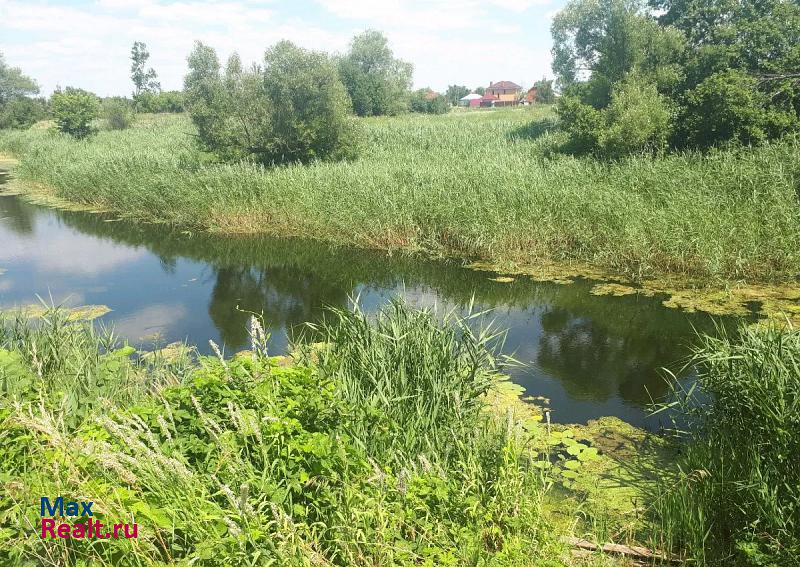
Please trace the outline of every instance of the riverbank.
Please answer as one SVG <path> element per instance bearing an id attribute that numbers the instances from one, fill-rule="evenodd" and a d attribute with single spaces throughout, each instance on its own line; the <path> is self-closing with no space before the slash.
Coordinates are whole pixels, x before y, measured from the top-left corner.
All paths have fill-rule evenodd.
<path id="1" fill-rule="evenodd" d="M 122 132 L 102 132 L 87 141 L 76 141 L 41 130 L 0 133 L 0 152 L 20 159 L 17 175 L 20 190 L 86 208 L 111 211 L 138 219 L 227 234 L 261 234 L 309 237 L 347 245 L 483 260 L 496 266 L 535 266 L 544 262 L 583 264 L 635 281 L 666 276 L 705 282 L 792 283 L 800 271 L 800 214 L 796 189 L 800 175 L 800 141 L 788 140 L 754 149 L 718 151 L 708 155 L 684 154 L 656 158 L 630 158 L 614 164 L 553 153 L 560 141 L 550 108 L 538 108 L 362 120 L 362 154 L 356 161 L 282 167 L 268 170 L 254 165 L 215 165 L 193 146 L 193 127 L 186 116 L 156 116 Z"/>
<path id="2" fill-rule="evenodd" d="M 287 565 L 405 565 L 409 564 L 548 565 L 632 565 L 631 560 L 573 548 L 573 544 L 647 554 L 654 548 L 671 550 L 671 558 L 699 564 L 787 564 L 798 552 L 797 438 L 796 406 L 800 392 L 800 333 L 750 328 L 733 341 L 724 335 L 698 345 L 699 383 L 709 397 L 679 396 L 685 429 L 673 438 L 649 435 L 610 417 L 579 426 L 549 425 L 541 409 L 520 400 L 520 389 L 504 379 L 492 348 L 496 334 L 470 332 L 459 319 L 438 317 L 394 301 L 373 318 L 359 311 L 333 310 L 319 329 L 323 342 L 301 345 L 289 357 L 268 356 L 268 339 L 257 320 L 250 321 L 250 348 L 231 357 L 198 355 L 191 346 L 136 353 L 132 347 L 110 341 L 106 333 L 58 308 L 44 313 L 37 326 L 0 317 L 0 456 L 5 464 L 0 500 L 4 510 L 0 557 L 7 564 L 88 562 L 105 565 L 183 564 L 224 565 L 255 558 Z M 38 501 L 42 495 L 91 505 L 95 522 L 136 525 L 137 537 L 42 539 Z M 68 522 L 73 535 L 81 520 Z"/>
<path id="3" fill-rule="evenodd" d="M 362 313 L 333 312 L 323 331 L 326 347 L 307 346 L 291 357 L 268 357 L 266 338 L 257 321 L 250 323 L 251 349 L 231 357 L 195 357 L 191 348 L 136 354 L 127 344 L 107 348 L 104 334 L 58 310 L 48 312 L 37 328 L 0 318 L 0 370 L 3 393 L 0 409 L 5 516 L 0 558 L 9 563 L 86 560 L 112 566 L 123 555 L 129 564 L 200 562 L 214 566 L 257 557 L 283 564 L 354 565 L 458 564 L 519 565 L 533 560 L 553 565 L 579 564 L 558 536 L 573 535 L 593 541 L 634 541 L 646 533 L 628 499 L 641 491 L 613 486 L 619 458 L 645 444 L 645 435 L 614 420 L 602 420 L 588 427 L 549 427 L 536 407 L 520 402 L 518 390 L 502 379 L 491 353 L 492 335 L 461 334 L 458 320 L 440 322 L 428 314 L 393 303 L 371 322 Z M 37 503 L 42 495 L 93 503 L 94 522 L 137 524 L 138 538 L 42 541 Z M 579 520 L 578 508 L 609 528 L 595 536 L 592 522 Z M 617 565 L 613 558 L 589 557 L 590 565 Z M 554 482 L 571 496 L 560 495 L 549 489 Z"/>

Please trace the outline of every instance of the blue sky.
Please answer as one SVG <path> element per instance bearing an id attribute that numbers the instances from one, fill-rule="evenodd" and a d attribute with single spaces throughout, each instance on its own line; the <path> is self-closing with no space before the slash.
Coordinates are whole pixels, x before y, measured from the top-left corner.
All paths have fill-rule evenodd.
<path id="1" fill-rule="evenodd" d="M 195 38 L 216 48 L 223 59 L 236 50 L 245 62 L 260 60 L 266 47 L 284 38 L 306 47 L 332 52 L 345 51 L 351 36 L 370 27 L 385 32 L 396 55 L 414 64 L 414 86 L 443 90 L 449 84 L 486 85 L 491 81 L 512 80 L 526 87 L 545 75 L 551 78 L 549 25 L 553 16 L 565 0 L 278 0 L 272 1 L 230 0 L 215 2 L 200 0 L 78 0 L 74 1 L 0 0 L 0 49 L 9 64 L 17 66 L 38 81 L 46 95 L 59 85 L 83 87 L 104 96 L 130 94 L 129 53 L 133 41 L 145 41 L 151 54 L 150 64 L 156 69 L 164 89 L 180 89 L 186 69 L 185 60 Z"/>

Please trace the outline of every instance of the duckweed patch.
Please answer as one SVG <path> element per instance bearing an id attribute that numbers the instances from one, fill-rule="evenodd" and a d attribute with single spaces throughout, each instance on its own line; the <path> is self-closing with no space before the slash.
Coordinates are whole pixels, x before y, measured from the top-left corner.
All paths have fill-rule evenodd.
<path id="1" fill-rule="evenodd" d="M 70 321 L 91 321 L 100 317 L 112 311 L 111 308 L 105 305 L 86 305 L 72 308 L 62 308 L 63 315 Z M 12 313 L 21 315 L 23 317 L 31 319 L 39 319 L 48 316 L 54 308 L 39 304 L 31 304 L 8 310 Z"/>

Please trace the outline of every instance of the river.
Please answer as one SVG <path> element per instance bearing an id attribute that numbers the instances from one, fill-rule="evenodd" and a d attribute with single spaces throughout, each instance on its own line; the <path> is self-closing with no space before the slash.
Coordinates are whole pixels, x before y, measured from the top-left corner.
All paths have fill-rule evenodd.
<path id="1" fill-rule="evenodd" d="M 658 418 L 648 416 L 647 402 L 667 393 L 662 367 L 680 370 L 698 331 L 713 329 L 711 317 L 664 308 L 659 298 L 594 296 L 589 293 L 593 282 L 578 281 L 570 285 L 536 282 L 522 276 L 511 282 L 493 281 L 494 274 L 466 269 L 458 262 L 435 261 L 347 248 L 334 248 L 319 243 L 294 239 L 236 238 L 189 233 L 159 225 L 135 223 L 89 213 L 51 210 L 10 195 L 0 196 L 0 273 L 0 308 L 37 302 L 37 297 L 69 306 L 103 304 L 113 310 L 99 319 L 136 347 L 147 348 L 185 340 L 207 353 L 209 338 L 224 346 L 228 353 L 247 347 L 247 311 L 262 313 L 272 335 L 272 351 L 280 355 L 306 321 L 319 321 L 326 305 L 344 307 L 356 296 L 365 310 L 373 311 L 397 294 L 413 305 L 465 312 L 474 296 L 476 309 L 490 309 L 495 324 L 508 330 L 503 350 L 523 363 L 508 372 L 530 395 L 548 398 L 554 422 L 582 422 L 609 414 L 652 430 L 659 428 Z"/>

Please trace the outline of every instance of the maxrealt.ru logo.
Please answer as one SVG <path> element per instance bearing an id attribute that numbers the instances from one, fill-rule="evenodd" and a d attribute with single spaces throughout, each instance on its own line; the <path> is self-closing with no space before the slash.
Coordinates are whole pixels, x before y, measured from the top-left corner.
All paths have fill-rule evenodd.
<path id="1" fill-rule="evenodd" d="M 40 502 L 41 522 L 41 539 L 69 538 L 80 539 L 104 539 L 124 537 L 129 539 L 138 537 L 138 527 L 137 523 L 129 524 L 116 523 L 107 526 L 99 521 L 94 521 L 92 507 L 94 502 L 83 502 L 65 501 L 60 495 L 51 502 L 48 497 L 42 497 Z M 84 517 L 88 520 L 83 523 L 56 522 L 55 517 L 68 518 Z"/>

